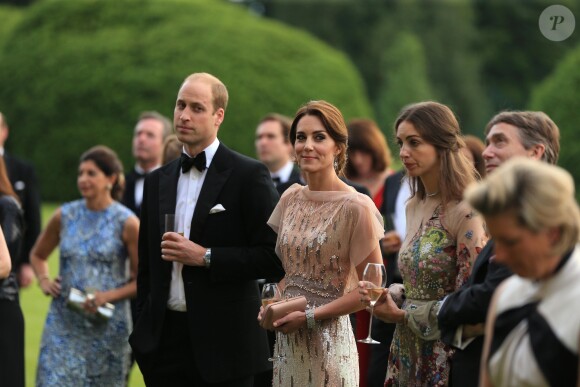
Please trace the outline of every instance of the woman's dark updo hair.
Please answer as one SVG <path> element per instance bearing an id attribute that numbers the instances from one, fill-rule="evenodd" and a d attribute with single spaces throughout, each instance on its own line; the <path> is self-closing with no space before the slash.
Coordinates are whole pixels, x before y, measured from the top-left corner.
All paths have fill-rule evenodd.
<path id="1" fill-rule="evenodd" d="M 103 145 L 97 145 L 84 152 L 80 158 L 80 163 L 88 161 L 93 161 L 100 170 L 108 177 L 115 176 L 116 177 L 111 190 L 111 197 L 116 200 L 121 200 L 123 194 L 125 183 L 122 164 L 116 153 L 108 147 Z"/>

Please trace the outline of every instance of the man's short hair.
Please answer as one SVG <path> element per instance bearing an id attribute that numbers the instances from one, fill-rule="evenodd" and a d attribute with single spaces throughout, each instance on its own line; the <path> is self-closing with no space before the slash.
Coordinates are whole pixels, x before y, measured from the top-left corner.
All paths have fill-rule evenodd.
<path id="1" fill-rule="evenodd" d="M 260 120 L 258 124 L 259 125 L 265 122 L 272 121 L 278 122 L 281 125 L 283 138 L 285 143 L 289 143 L 289 136 L 292 120 L 288 117 L 281 114 L 275 113 L 269 113 Z"/>
<path id="2" fill-rule="evenodd" d="M 173 128 L 171 121 L 166 117 L 159 113 L 155 111 L 143 111 L 139 116 L 137 122 L 147 119 L 153 119 L 157 120 L 162 123 L 163 130 L 162 137 L 164 141 L 172 132 Z"/>
<path id="3" fill-rule="evenodd" d="M 517 127 L 523 147 L 527 150 L 538 144 L 544 145 L 545 151 L 541 159 L 551 164 L 556 164 L 559 156 L 560 144 L 559 142 L 560 136 L 559 128 L 548 115 L 540 111 L 503 111 L 494 116 L 486 126 L 485 133 L 487 135 L 493 126 L 500 123 L 508 124 Z"/>
<path id="4" fill-rule="evenodd" d="M 193 81 L 200 80 L 205 82 L 211 86 L 213 99 L 212 104 L 213 104 L 214 112 L 221 108 L 225 111 L 227 107 L 229 97 L 227 89 L 223 82 L 216 77 L 208 73 L 193 73 L 188 76 L 181 85 L 188 81 Z"/>

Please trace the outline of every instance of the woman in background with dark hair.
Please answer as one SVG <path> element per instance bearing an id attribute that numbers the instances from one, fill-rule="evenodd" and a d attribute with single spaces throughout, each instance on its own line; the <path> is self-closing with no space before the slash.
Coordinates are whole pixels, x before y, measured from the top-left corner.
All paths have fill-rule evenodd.
<path id="1" fill-rule="evenodd" d="M 348 154 L 345 172 L 346 177 L 351 181 L 364 186 L 368 189 L 374 202 L 378 209 L 382 207 L 384 183 L 387 177 L 393 172 L 390 167 L 391 165 L 391 154 L 385 137 L 375 122 L 369 119 L 354 119 L 347 124 L 348 132 Z"/>
<path id="2" fill-rule="evenodd" d="M 479 174 L 479 178 L 482 179 L 486 176 L 486 172 L 485 163 L 483 156 L 483 152 L 485 149 L 485 145 L 482 140 L 475 136 L 471 135 L 465 135 L 464 139 L 466 146 L 465 148 L 462 148 L 464 155 L 473 163 L 474 167 Z"/>
<path id="3" fill-rule="evenodd" d="M 24 347 L 24 320 L 19 302 L 18 283 L 15 271 L 19 263 L 15 261 L 20 255 L 20 251 L 24 227 L 23 213 L 16 194 L 13 190 L 7 174 L 3 158 L 0 156 L 0 225 L 2 229 L 0 233 L 0 261 L 7 260 L 12 269 L 5 278 L 0 274 L 0 314 L 0 386 L 8 386 L 21 387 L 25 386 Z"/>
<path id="4" fill-rule="evenodd" d="M 130 210 L 119 203 L 123 188 L 123 168 L 116 154 L 106 146 L 96 146 L 85 152 L 81 157 L 78 171 L 77 184 L 83 199 L 67 203 L 57 210 L 39 237 L 31 253 L 31 261 L 42 291 L 53 298 L 44 328 L 38 364 L 36 386 L 124 386 L 129 362 L 129 351 L 128 337 L 132 329 L 130 315 L 129 299 L 136 294 L 138 219 Z M 60 244 L 60 274 L 51 280 L 47 261 L 49 255 Z M 88 295 L 80 311 L 67 307 L 67 300 L 72 289 L 78 289 Z M 115 307 L 112 316 L 108 320 L 102 317 L 98 308 L 110 302 Z"/>

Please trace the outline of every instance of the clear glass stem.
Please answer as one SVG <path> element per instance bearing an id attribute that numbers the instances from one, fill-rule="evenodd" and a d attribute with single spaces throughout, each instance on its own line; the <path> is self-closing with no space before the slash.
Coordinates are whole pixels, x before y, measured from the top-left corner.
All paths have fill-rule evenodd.
<path id="1" fill-rule="evenodd" d="M 374 309 L 374 305 L 371 305 L 371 309 L 369 321 L 369 326 L 367 340 L 372 340 L 371 336 L 372 326 L 373 313 Z"/>

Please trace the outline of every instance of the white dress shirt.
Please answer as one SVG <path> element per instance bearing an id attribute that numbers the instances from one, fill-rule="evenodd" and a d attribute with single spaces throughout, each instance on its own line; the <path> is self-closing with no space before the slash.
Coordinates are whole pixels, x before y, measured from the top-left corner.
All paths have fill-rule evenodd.
<path id="1" fill-rule="evenodd" d="M 294 167 L 294 163 L 292 161 L 288 161 L 281 169 L 275 172 L 271 172 L 270 175 L 272 179 L 277 178 L 279 178 L 279 183 L 286 183 L 289 179 Z"/>
<path id="2" fill-rule="evenodd" d="M 189 240 L 192 217 L 209 167 L 218 148 L 220 143 L 217 137 L 214 142 L 204 150 L 206 157 L 206 168 L 201 172 L 193 166 L 187 173 L 181 173 L 178 180 L 177 191 L 176 206 L 175 210 L 176 228 L 178 232 L 183 232 L 184 237 Z M 175 311 L 187 311 L 184 291 L 184 286 L 181 273 L 183 267 L 183 263 L 174 262 L 172 270 L 170 289 L 167 305 L 168 308 Z M 190 156 L 184 146 L 183 152 Z"/>
<path id="3" fill-rule="evenodd" d="M 144 176 L 139 178 L 135 179 L 134 200 L 135 204 L 137 208 L 139 208 L 142 202 L 144 185 Z M 158 168 L 162 165 L 157 165 L 153 168 L 146 172 L 145 170 L 138 165 L 135 165 L 135 170 L 139 173 L 144 175 L 153 171 Z"/>

